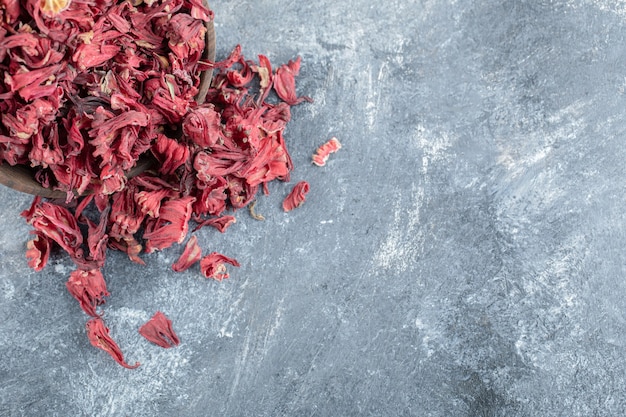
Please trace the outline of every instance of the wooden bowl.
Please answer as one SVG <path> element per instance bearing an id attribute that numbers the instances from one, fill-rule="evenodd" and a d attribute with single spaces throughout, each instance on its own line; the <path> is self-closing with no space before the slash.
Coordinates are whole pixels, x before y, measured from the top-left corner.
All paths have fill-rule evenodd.
<path id="1" fill-rule="evenodd" d="M 5 162 L 0 162 L 0 184 L 8 187 L 20 192 L 52 199 L 61 199 L 66 198 L 66 192 L 44 187 L 35 180 L 35 169 L 22 165 L 18 165 L 12 166 Z M 205 41 L 206 47 L 203 59 L 214 62 L 215 58 L 216 41 L 213 21 L 206 22 L 206 37 Z M 154 158 L 149 154 L 145 154 L 140 157 L 135 167 L 128 172 L 125 176 L 129 179 L 153 167 L 156 162 Z M 195 99 L 198 104 L 204 103 L 207 94 L 212 80 L 213 70 L 211 69 L 202 73 L 200 77 L 199 91 Z M 205 0 L 205 4 L 209 5 Z"/>

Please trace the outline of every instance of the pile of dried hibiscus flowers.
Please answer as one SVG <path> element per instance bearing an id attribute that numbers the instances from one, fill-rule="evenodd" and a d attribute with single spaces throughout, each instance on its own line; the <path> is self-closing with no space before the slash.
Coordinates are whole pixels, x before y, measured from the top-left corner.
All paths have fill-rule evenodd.
<path id="1" fill-rule="evenodd" d="M 66 192 L 66 201 L 34 199 L 32 206 L 21 214 L 34 229 L 26 251 L 29 265 L 38 271 L 45 267 L 52 248 L 58 246 L 68 254 L 76 266 L 65 286 L 91 319 L 86 324 L 88 338 L 95 347 L 105 350 L 124 367 L 137 367 L 126 362 L 97 309 L 109 295 L 102 272 L 107 248 L 124 251 L 133 262 L 144 264 L 141 255 L 185 242 L 192 222 L 196 229 L 211 225 L 223 233 L 236 217 L 224 213 L 251 205 L 260 187 L 267 194 L 267 184 L 274 179 L 288 181 L 292 163 L 282 134 L 291 116 L 289 107 L 311 99 L 295 95 L 295 78 L 300 68 L 300 58 L 273 70 L 268 58 L 260 55 L 257 63 L 244 58 L 238 45 L 227 59 L 217 63 L 204 60 L 206 25 L 214 14 L 202 0 L 5 0 L 0 3 L 0 162 L 33 167 L 36 180 L 44 186 Z M 203 256 L 195 236 L 189 237 L 173 269 L 181 272 L 198 262 L 203 276 L 219 280 L 229 277 L 225 265 L 240 266 L 236 260 L 216 252 Z M 165 348 L 179 344 L 170 320 L 160 311 L 138 330 L 147 339 Z M 285 212 L 301 205 L 310 185 L 301 180 L 283 202 Z M 341 146 L 334 138 L 317 150 L 312 162 L 322 166 L 329 154 Z M 198 99 L 200 78 L 205 71 L 215 71 L 206 99 Z M 141 161 L 154 158 L 153 167 L 129 179 L 127 173 Z"/>

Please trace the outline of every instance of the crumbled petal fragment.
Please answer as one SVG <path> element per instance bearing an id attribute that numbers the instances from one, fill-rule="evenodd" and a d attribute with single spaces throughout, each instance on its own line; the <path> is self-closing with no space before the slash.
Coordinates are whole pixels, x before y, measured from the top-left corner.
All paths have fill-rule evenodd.
<path id="1" fill-rule="evenodd" d="M 154 343 L 163 348 L 171 348 L 180 344 L 179 339 L 173 329 L 171 320 L 164 315 L 161 311 L 157 311 L 151 319 L 139 328 L 139 333 L 150 342 Z"/>
<path id="2" fill-rule="evenodd" d="M 301 206 L 305 200 L 306 195 L 309 191 L 309 183 L 305 181 L 301 181 L 296 184 L 288 195 L 283 201 L 283 208 L 286 213 L 296 208 Z"/>
<path id="3" fill-rule="evenodd" d="M 229 274 L 227 272 L 226 263 L 239 268 L 240 264 L 236 260 L 223 255 L 216 252 L 212 252 L 200 260 L 200 266 L 202 274 L 207 278 L 211 278 L 220 281 L 229 278 Z"/>
<path id="4" fill-rule="evenodd" d="M 94 347 L 101 349 L 108 353 L 117 363 L 126 368 L 131 369 L 137 368 L 140 365 L 138 361 L 133 365 L 128 364 L 124 359 L 123 353 L 115 341 L 110 337 L 108 328 L 100 317 L 96 317 L 89 320 L 86 324 L 87 335 L 90 342 Z"/>
<path id="5" fill-rule="evenodd" d="M 202 255 L 202 251 L 198 243 L 196 235 L 194 235 L 188 240 L 182 253 L 178 260 L 172 265 L 172 269 L 176 272 L 181 272 L 186 270 L 201 259 Z"/>
<path id="6" fill-rule="evenodd" d="M 79 303 L 85 313 L 93 317 L 97 317 L 96 307 L 105 303 L 104 297 L 108 297 L 110 295 L 107 290 L 104 278 L 100 270 L 96 269 L 86 271 L 78 269 L 70 273 L 70 277 L 66 283 L 67 290 Z"/>
<path id="7" fill-rule="evenodd" d="M 318 166 L 324 166 L 330 154 L 336 152 L 341 148 L 341 144 L 336 137 L 332 137 L 331 139 L 319 147 L 316 151 L 312 158 L 313 163 Z"/>

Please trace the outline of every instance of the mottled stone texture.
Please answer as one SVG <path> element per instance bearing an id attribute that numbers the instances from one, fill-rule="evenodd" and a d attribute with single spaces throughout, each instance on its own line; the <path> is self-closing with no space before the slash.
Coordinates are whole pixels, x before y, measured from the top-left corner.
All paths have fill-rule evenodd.
<path id="1" fill-rule="evenodd" d="M 623 1 L 595 0 L 456 0 L 320 1 L 239 0 L 214 2 L 219 58 L 240 42 L 246 55 L 266 54 L 276 65 L 301 54 L 303 61 L 298 93 L 312 96 L 316 103 L 297 106 L 286 133 L 296 168 L 290 184 L 272 183 L 270 196 L 260 198 L 256 208 L 267 220 L 255 222 L 246 211 L 236 212 L 237 222 L 223 235 L 207 228 L 196 233 L 203 248 L 237 258 L 243 264 L 223 283 L 204 280 L 197 268 L 176 275 L 169 268 L 183 247 L 146 256 L 147 267 L 132 264 L 121 254 L 111 254 L 104 270 L 112 296 L 106 306 L 105 319 L 129 362 L 141 361 L 139 370 L 125 370 L 90 345 L 83 330 L 86 318 L 63 286 L 72 267 L 69 259 L 56 255 L 42 273 L 29 271 L 23 254 L 29 229 L 17 216 L 30 199 L 7 189 L 1 189 L 0 232 L 0 416 L 433 416 L 626 416 L 626 283 L 624 279 L 626 260 L 626 146 L 626 6 Z M 167 351 L 144 341 L 136 331 L 158 309 L 171 317 L 182 344 Z M 295 181 L 308 180 L 312 188 L 304 206 L 284 214 L 280 203 Z M 344 146 L 322 169 L 309 163 L 316 146 L 336 135 Z"/>

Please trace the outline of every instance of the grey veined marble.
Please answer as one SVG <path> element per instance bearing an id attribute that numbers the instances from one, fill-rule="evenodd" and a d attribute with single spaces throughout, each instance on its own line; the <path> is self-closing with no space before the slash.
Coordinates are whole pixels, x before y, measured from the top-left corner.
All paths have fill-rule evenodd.
<path id="1" fill-rule="evenodd" d="M 598 0 L 462 0 L 316 1 L 240 0 L 214 2 L 219 57 L 225 57 L 238 42 L 247 56 L 265 55 L 278 64 L 299 55 L 304 58 L 297 92 L 312 96 L 316 102 L 295 107 L 286 135 L 296 168 L 290 184 L 274 183 L 256 207 L 267 220 L 255 222 L 246 211 L 236 212 L 237 222 L 224 235 L 207 228 L 196 233 L 202 246 L 237 258 L 241 263 L 223 283 L 205 280 L 196 268 L 177 275 L 169 268 L 180 252 L 176 247 L 146 257 L 147 267 L 138 266 L 119 253 L 110 254 L 104 271 L 111 294 L 105 310 L 107 323 L 130 363 L 142 362 L 137 370 L 125 370 L 90 345 L 84 333 L 85 316 L 64 288 L 72 262 L 57 255 L 42 273 L 30 271 L 23 255 L 30 228 L 18 217 L 31 198 L 6 189 L 0 189 L 0 416 L 538 416 L 626 416 L 626 162 L 626 5 L 620 1 Z M 159 308 L 171 318 L 183 343 L 167 351 L 142 340 L 136 329 Z M 312 186 L 305 205 L 285 215 L 279 204 L 292 185 L 303 178 Z M 312 150 L 334 135 L 344 146 L 323 169 L 310 164 Z"/>

